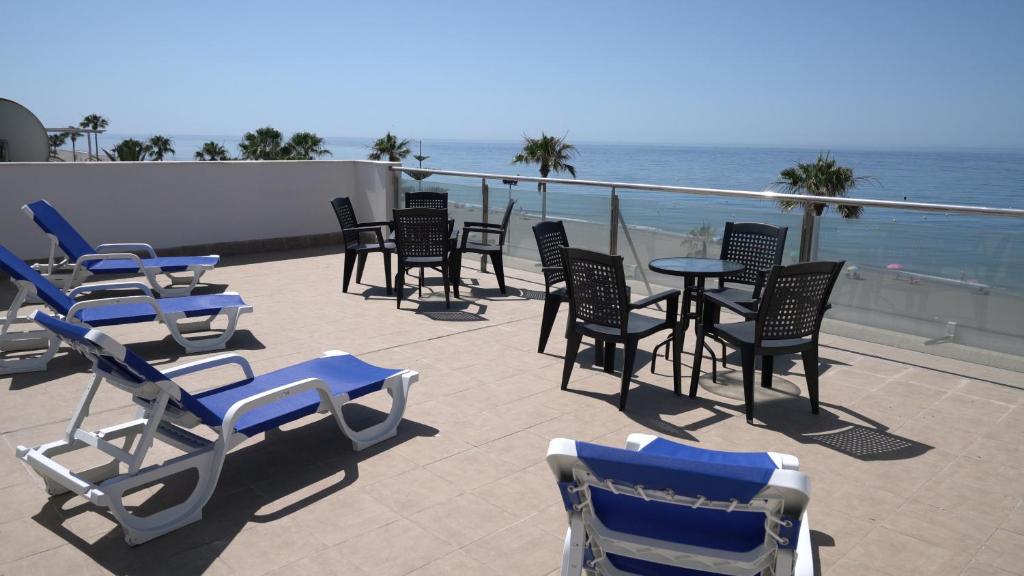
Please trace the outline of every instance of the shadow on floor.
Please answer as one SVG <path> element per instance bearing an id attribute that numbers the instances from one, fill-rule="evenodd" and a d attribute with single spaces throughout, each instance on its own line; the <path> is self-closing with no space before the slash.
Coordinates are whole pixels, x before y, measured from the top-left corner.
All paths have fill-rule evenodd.
<path id="1" fill-rule="evenodd" d="M 768 391 L 755 387 L 755 425 L 787 436 L 803 444 L 816 444 L 862 461 L 904 460 L 919 457 L 934 447 L 889 432 L 887 426 L 849 408 L 824 402 L 820 402 L 820 414 L 811 414 L 809 399 L 801 395 L 801 389 L 786 378 L 803 376 L 776 371 L 776 387 Z M 690 366 L 682 365 L 682 397 L 675 396 L 670 388 L 644 382 L 641 367 L 652 359 L 649 352 L 638 350 L 635 369 L 625 414 L 641 425 L 674 438 L 697 442 L 693 432 L 732 418 L 746 418 L 741 388 L 732 393 L 731 386 L 722 387 L 729 395 L 709 393 L 702 385 L 695 399 L 688 398 Z M 571 382 L 568 392 L 603 400 L 617 407 L 619 399 L 619 389 L 615 382 L 608 381 L 609 392 L 574 390 Z M 575 370 L 593 368 L 594 348 L 581 349 Z M 708 415 L 699 420 L 682 425 L 673 424 L 671 420 L 697 409 Z M 621 348 L 616 354 L 616 368 L 622 368 Z"/>
<path id="2" fill-rule="evenodd" d="M 114 523 L 112 516 L 80 498 L 66 495 L 54 498 L 33 518 L 109 571 L 118 574 L 202 574 L 247 525 L 274 522 L 343 490 L 358 481 L 360 463 L 415 437 L 436 435 L 439 430 L 413 421 L 403 420 L 396 437 L 360 452 L 354 452 L 331 415 L 312 423 L 292 430 L 267 432 L 265 439 L 228 454 L 218 486 L 199 521 L 139 546 L 129 548 L 119 526 L 97 535 L 82 534 L 94 521 L 86 516 L 100 514 Z M 149 514 L 183 500 L 194 486 L 194 479 L 173 477 L 165 483 L 151 487 L 152 495 L 138 506 L 129 509 L 135 513 Z M 346 405 L 346 416 L 358 427 L 384 418 L 384 413 L 363 406 Z M 339 480 L 324 485 L 313 492 L 270 513 L 260 513 L 261 509 L 295 493 L 340 474 Z"/>

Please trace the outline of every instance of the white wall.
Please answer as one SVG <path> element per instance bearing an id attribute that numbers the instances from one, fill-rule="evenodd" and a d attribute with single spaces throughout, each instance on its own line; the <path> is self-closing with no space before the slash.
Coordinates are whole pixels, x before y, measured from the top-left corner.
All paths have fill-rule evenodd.
<path id="1" fill-rule="evenodd" d="M 318 160 L 310 161 L 150 162 L 22 163 L 0 163 L 0 242 L 26 260 L 46 257 L 49 239 L 20 210 L 22 205 L 41 198 L 51 201 L 93 245 L 108 242 L 147 242 L 158 248 L 300 236 L 340 231 L 329 203 L 336 196 L 350 196 L 361 220 L 386 220 L 390 210 L 394 181 L 387 162 Z"/>

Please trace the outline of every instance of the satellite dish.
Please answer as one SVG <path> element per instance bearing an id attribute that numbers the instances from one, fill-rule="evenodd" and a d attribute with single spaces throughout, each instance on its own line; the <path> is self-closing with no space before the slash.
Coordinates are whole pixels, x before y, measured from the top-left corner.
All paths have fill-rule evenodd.
<path id="1" fill-rule="evenodd" d="M 0 162 L 47 162 L 49 154 L 49 146 L 47 134 L 43 125 L 33 113 L 23 106 L 9 99 L 0 98 Z"/>

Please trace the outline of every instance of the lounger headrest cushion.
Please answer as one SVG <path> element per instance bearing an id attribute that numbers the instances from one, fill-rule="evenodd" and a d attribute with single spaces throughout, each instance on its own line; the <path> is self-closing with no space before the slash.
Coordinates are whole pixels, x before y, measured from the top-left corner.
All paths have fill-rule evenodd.
<path id="1" fill-rule="evenodd" d="M 737 454 L 735 459 L 731 461 L 721 457 L 722 453 L 698 449 L 673 455 L 649 454 L 576 441 L 577 456 L 595 476 L 602 480 L 611 480 L 632 485 L 639 485 L 653 489 L 672 489 L 677 495 L 693 497 L 703 496 L 711 500 L 724 501 L 735 499 L 741 502 L 748 502 L 768 484 L 776 467 L 767 454 Z"/>
<path id="2" fill-rule="evenodd" d="M 51 282 L 36 271 L 5 247 L 0 244 L 0 268 L 14 279 L 20 280 L 32 283 L 35 287 L 37 295 L 49 306 L 61 314 L 66 314 L 75 302 Z"/>
<path id="3" fill-rule="evenodd" d="M 85 254 L 95 253 L 95 250 L 61 214 L 47 200 L 39 200 L 26 205 L 27 209 L 31 212 L 33 219 L 44 231 L 56 237 L 60 247 L 69 257 L 73 262 Z"/>

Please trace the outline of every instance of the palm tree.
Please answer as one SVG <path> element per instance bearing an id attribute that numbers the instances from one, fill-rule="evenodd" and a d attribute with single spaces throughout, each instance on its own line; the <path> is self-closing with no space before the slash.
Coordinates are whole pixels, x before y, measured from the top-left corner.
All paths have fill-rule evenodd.
<path id="1" fill-rule="evenodd" d="M 58 153 L 57 151 L 59 147 L 64 145 L 68 137 L 68 133 L 56 133 L 48 135 L 48 139 L 50 147 L 50 158 L 58 158 Z"/>
<path id="2" fill-rule="evenodd" d="M 524 135 L 523 149 L 512 159 L 512 164 L 538 164 L 540 175 L 546 179 L 551 172 L 559 173 L 568 172 L 575 178 L 576 174 L 575 166 L 568 163 L 577 153 L 575 146 L 565 141 L 566 136 L 560 137 L 548 136 L 543 130 L 540 138 L 534 138 Z M 546 214 L 546 202 L 547 196 L 543 193 L 546 189 L 546 182 L 538 182 L 538 192 L 542 193 L 542 214 Z"/>
<path id="3" fill-rule="evenodd" d="M 296 160 L 310 160 L 321 157 L 332 155 L 331 151 L 325 148 L 324 143 L 324 139 L 311 132 L 297 132 L 291 137 L 286 145 L 282 149 L 282 158 Z"/>
<path id="4" fill-rule="evenodd" d="M 384 160 L 395 162 L 399 162 L 408 156 L 411 152 L 409 148 L 409 140 L 400 140 L 394 135 L 387 131 L 385 136 L 376 140 L 372 147 L 367 159 L 379 161 Z"/>
<path id="5" fill-rule="evenodd" d="M 77 162 L 76 142 L 79 137 L 79 133 L 74 131 L 75 127 L 71 126 L 67 127 L 73 130 L 66 133 L 70 139 L 72 144 L 72 148 L 73 156 L 72 154 L 73 162 Z"/>
<path id="6" fill-rule="evenodd" d="M 194 158 L 200 161 L 222 161 L 229 160 L 228 154 L 224 146 L 214 141 L 209 141 L 204 143 L 201 149 L 195 153 Z"/>
<path id="7" fill-rule="evenodd" d="M 144 161 L 150 152 L 150 146 L 136 139 L 130 138 L 121 141 L 114 147 L 113 152 L 105 150 L 104 151 L 110 161 Z"/>
<path id="8" fill-rule="evenodd" d="M 251 132 L 245 133 L 239 147 L 241 154 L 241 158 L 248 160 L 278 160 L 282 158 L 282 133 L 273 128 L 268 126 L 256 130 L 255 133 Z"/>
<path id="9" fill-rule="evenodd" d="M 78 127 L 96 130 L 106 129 L 108 125 L 108 120 L 99 114 L 91 114 L 84 117 L 80 123 Z M 96 156 L 98 160 L 98 154 L 100 149 L 98 143 L 98 133 L 89 134 L 95 141 Z"/>
<path id="10" fill-rule="evenodd" d="M 147 145 L 147 152 L 153 161 L 162 161 L 167 154 L 175 155 L 175 151 L 172 145 L 173 143 L 171 139 L 160 135 L 153 135 L 150 139 Z"/>
<path id="11" fill-rule="evenodd" d="M 716 229 L 706 222 L 702 222 L 701 225 L 690 230 L 688 234 L 692 240 L 700 243 L 701 249 L 699 257 L 706 258 L 708 254 L 707 250 L 709 242 L 713 242 L 716 236 Z"/>
<path id="12" fill-rule="evenodd" d="M 859 183 L 871 180 L 869 177 L 855 176 L 851 168 L 838 165 L 837 161 L 827 152 L 819 155 L 814 163 L 799 162 L 794 166 L 780 171 L 779 180 L 773 183 L 779 190 L 786 193 L 839 198 L 846 197 L 848 191 L 853 189 Z M 780 200 L 780 206 L 787 212 L 802 204 L 804 208 L 799 261 L 809 261 L 816 257 L 816 239 L 817 219 L 829 205 L 824 204 L 812 204 L 791 200 Z M 835 210 L 844 218 L 859 218 L 863 211 L 862 206 L 835 204 Z"/>

